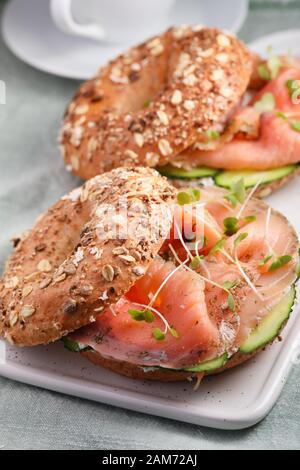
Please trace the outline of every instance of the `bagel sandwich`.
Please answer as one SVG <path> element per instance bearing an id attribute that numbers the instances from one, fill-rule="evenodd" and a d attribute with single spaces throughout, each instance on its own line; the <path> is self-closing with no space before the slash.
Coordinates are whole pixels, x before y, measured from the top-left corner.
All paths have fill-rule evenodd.
<path id="1" fill-rule="evenodd" d="M 0 282 L 0 335 L 12 344 L 24 347 L 50 343 L 62 339 L 67 349 L 81 354 L 93 363 L 129 377 L 165 381 L 185 380 L 195 377 L 200 381 L 203 375 L 222 372 L 251 358 L 277 337 L 288 319 L 295 301 L 295 286 L 298 276 L 298 240 L 295 231 L 284 217 L 261 201 L 252 199 L 241 182 L 234 192 L 215 187 L 199 189 L 187 188 L 179 191 L 154 169 L 137 167 L 116 169 L 88 180 L 83 186 L 72 191 L 41 215 L 31 230 L 18 240 Z"/>
<path id="2" fill-rule="evenodd" d="M 176 186 L 212 184 L 228 189 L 243 176 L 247 189 L 257 188 L 256 196 L 264 197 L 285 184 L 299 173 L 300 135 L 299 106 L 298 102 L 300 70 L 298 60 L 287 57 L 276 57 L 271 52 L 268 61 L 263 61 L 230 33 L 211 28 L 197 26 L 173 28 L 127 51 L 99 70 L 95 77 L 82 84 L 66 110 L 60 137 L 60 147 L 67 169 L 81 178 L 86 179 L 121 166 L 140 166 L 155 167 Z"/>

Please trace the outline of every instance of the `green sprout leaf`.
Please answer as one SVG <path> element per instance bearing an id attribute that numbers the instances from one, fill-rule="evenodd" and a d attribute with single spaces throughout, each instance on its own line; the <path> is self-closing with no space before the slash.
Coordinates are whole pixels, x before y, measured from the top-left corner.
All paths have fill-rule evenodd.
<path id="1" fill-rule="evenodd" d="M 246 232 L 244 232 L 240 234 L 234 241 L 234 246 L 236 247 L 244 240 L 248 237 L 248 233 Z"/>
<path id="2" fill-rule="evenodd" d="M 298 120 L 294 120 L 290 122 L 291 128 L 296 131 L 299 132 L 300 132 L 300 121 Z"/>
<path id="3" fill-rule="evenodd" d="M 152 332 L 152 336 L 158 341 L 163 341 L 165 339 L 165 335 L 163 331 L 159 328 L 154 328 Z"/>
<path id="4" fill-rule="evenodd" d="M 272 254 L 266 256 L 259 262 L 259 266 L 263 266 L 267 264 L 268 262 L 273 256 Z"/>
<path id="5" fill-rule="evenodd" d="M 153 313 L 147 310 L 129 309 L 128 312 L 132 319 L 136 321 L 144 321 L 148 323 L 152 323 L 153 322 L 155 317 Z"/>
<path id="6" fill-rule="evenodd" d="M 275 99 L 273 94 L 269 92 L 268 92 L 264 94 L 261 99 L 254 104 L 254 107 L 257 111 L 262 112 L 270 112 L 274 110 L 275 106 Z"/>
<path id="7" fill-rule="evenodd" d="M 280 59 L 281 58 L 273 54 L 272 47 L 268 47 L 268 59 L 266 63 L 264 64 L 260 64 L 258 67 L 258 73 L 261 78 L 268 81 L 277 77 L 282 64 Z"/>
<path id="8" fill-rule="evenodd" d="M 176 338 L 180 337 L 179 336 L 178 332 L 173 328 L 171 328 L 170 331 L 171 335 Z"/>
<path id="9" fill-rule="evenodd" d="M 148 108 L 150 106 L 151 102 L 151 100 L 149 99 L 145 101 L 143 105 L 143 108 Z"/>
<path id="10" fill-rule="evenodd" d="M 244 202 L 246 198 L 246 191 L 245 187 L 244 180 L 242 177 L 241 179 L 232 183 L 230 192 L 225 196 L 225 199 L 229 201 L 235 209 L 238 203 L 244 203 Z"/>
<path id="11" fill-rule="evenodd" d="M 222 285 L 223 288 L 227 290 L 229 290 L 237 286 L 237 281 L 225 281 Z"/>
<path id="12" fill-rule="evenodd" d="M 284 266 L 289 263 L 292 259 L 292 256 L 288 255 L 284 255 L 279 257 L 270 265 L 269 270 L 271 272 L 276 270 Z"/>
<path id="13" fill-rule="evenodd" d="M 200 200 L 201 195 L 200 190 L 193 188 L 189 188 L 188 190 L 184 191 L 180 191 L 177 195 L 177 201 L 179 205 L 184 205 L 192 203 L 197 202 Z"/>
<path id="14" fill-rule="evenodd" d="M 268 81 L 271 80 L 271 75 L 269 70 L 267 64 L 259 64 L 257 71 L 258 71 L 258 75 L 264 80 Z"/>
<path id="15" fill-rule="evenodd" d="M 255 215 L 252 215 L 244 217 L 244 221 L 247 223 L 252 223 L 250 222 L 256 221 L 257 217 Z"/>
<path id="16" fill-rule="evenodd" d="M 192 269 L 197 269 L 201 264 L 201 260 L 205 257 L 203 256 L 195 256 L 192 260 L 189 266 Z"/>
<path id="17" fill-rule="evenodd" d="M 277 117 L 278 117 L 284 120 L 287 120 L 288 119 L 285 113 L 284 113 L 280 111 L 279 111 L 276 113 Z"/>
<path id="18" fill-rule="evenodd" d="M 218 131 L 211 129 L 210 129 L 206 131 L 205 134 L 208 140 L 210 141 L 214 140 L 218 140 L 220 137 L 220 133 Z"/>
<path id="19" fill-rule="evenodd" d="M 210 250 L 209 254 L 212 255 L 223 249 L 226 242 L 226 240 L 224 239 L 222 239 L 218 241 L 214 247 Z"/>
<path id="20" fill-rule="evenodd" d="M 228 305 L 228 307 L 229 307 L 231 311 L 235 311 L 235 303 L 233 295 L 230 293 L 229 293 L 227 301 Z"/>
<path id="21" fill-rule="evenodd" d="M 223 220 L 224 227 L 224 234 L 228 236 L 230 236 L 236 233 L 239 229 L 239 222 L 237 218 L 233 217 L 228 217 Z"/>
<path id="22" fill-rule="evenodd" d="M 287 88 L 288 88 L 290 98 L 291 96 L 292 98 L 295 92 L 296 96 L 300 91 L 300 84 L 299 80 L 292 79 L 288 79 L 286 83 Z"/>

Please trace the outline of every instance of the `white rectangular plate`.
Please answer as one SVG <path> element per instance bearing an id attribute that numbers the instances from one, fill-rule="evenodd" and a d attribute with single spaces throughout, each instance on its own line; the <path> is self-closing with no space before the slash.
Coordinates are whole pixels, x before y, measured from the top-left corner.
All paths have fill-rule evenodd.
<path id="1" fill-rule="evenodd" d="M 293 362 L 297 362 L 300 346 L 299 339 L 300 319 L 296 308 L 283 334 L 283 341 L 277 342 L 265 352 L 242 366 L 218 376 L 206 378 L 197 391 L 193 391 L 191 383 L 178 383 L 168 384 L 137 381 L 124 378 L 91 364 L 79 355 L 65 350 L 60 342 L 49 346 L 22 349 L 6 346 L 6 361 L 0 362 L 0 374 L 6 377 L 52 390 L 155 415 L 207 426 L 225 429 L 241 429 L 252 425 L 259 421 L 268 413 L 275 403 L 285 382 Z M 298 178 L 269 198 L 270 205 L 284 213 L 300 234 L 300 178 Z M 0 351 L 5 343 L 0 343 Z"/>

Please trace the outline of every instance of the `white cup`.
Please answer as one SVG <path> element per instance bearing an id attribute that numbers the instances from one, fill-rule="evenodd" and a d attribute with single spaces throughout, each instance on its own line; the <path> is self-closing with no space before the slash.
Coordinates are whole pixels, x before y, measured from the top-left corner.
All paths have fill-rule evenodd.
<path id="1" fill-rule="evenodd" d="M 104 40 L 116 43 L 129 42 L 145 39 L 153 34 L 163 30 L 168 23 L 168 16 L 175 0 L 50 0 L 50 7 L 52 18 L 59 29 L 66 33 L 82 36 L 97 40 Z"/>

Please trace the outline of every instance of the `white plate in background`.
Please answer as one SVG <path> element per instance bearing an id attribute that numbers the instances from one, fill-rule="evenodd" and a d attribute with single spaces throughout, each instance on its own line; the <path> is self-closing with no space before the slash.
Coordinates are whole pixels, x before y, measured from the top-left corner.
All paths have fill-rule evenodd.
<path id="1" fill-rule="evenodd" d="M 7 346 L 5 362 L 0 363 L 0 374 L 6 377 L 52 390 L 155 415 L 211 427 L 226 429 L 240 429 L 251 426 L 259 421 L 271 410 L 279 396 L 293 363 L 299 362 L 300 344 L 300 321 L 299 310 L 297 306 L 282 335 L 283 340 L 274 344 L 254 359 L 232 370 L 218 376 L 206 378 L 195 393 L 192 389 L 192 385 L 187 382 L 169 384 L 130 380 L 91 364 L 79 355 L 65 350 L 60 342 L 47 346 L 22 349 Z M 300 234 L 300 178 L 298 177 L 267 199 L 273 207 L 284 213 Z M 260 41 L 259 52 L 263 52 L 270 43 L 270 35 Z M 294 44 L 294 38 L 290 35 L 290 41 Z M 273 51 L 278 52 L 275 43 Z M 286 42 L 287 49 L 291 45 Z"/>
<path id="2" fill-rule="evenodd" d="M 49 0 L 10 0 L 5 9 L 2 20 L 2 32 L 4 40 L 13 53 L 25 62 L 43 71 L 65 77 L 79 79 L 87 79 L 94 75 L 98 68 L 127 48 L 128 44 L 115 46 L 65 34 L 56 28 L 51 18 L 49 8 Z M 210 26 L 216 26 L 236 32 L 240 29 L 246 17 L 248 9 L 248 0 L 226 0 L 226 8 L 224 8 L 225 2 L 218 0 L 177 0 L 166 28 L 173 25 L 201 23 Z M 153 33 L 160 33 L 155 28 L 155 18 L 151 18 L 154 25 Z"/>

